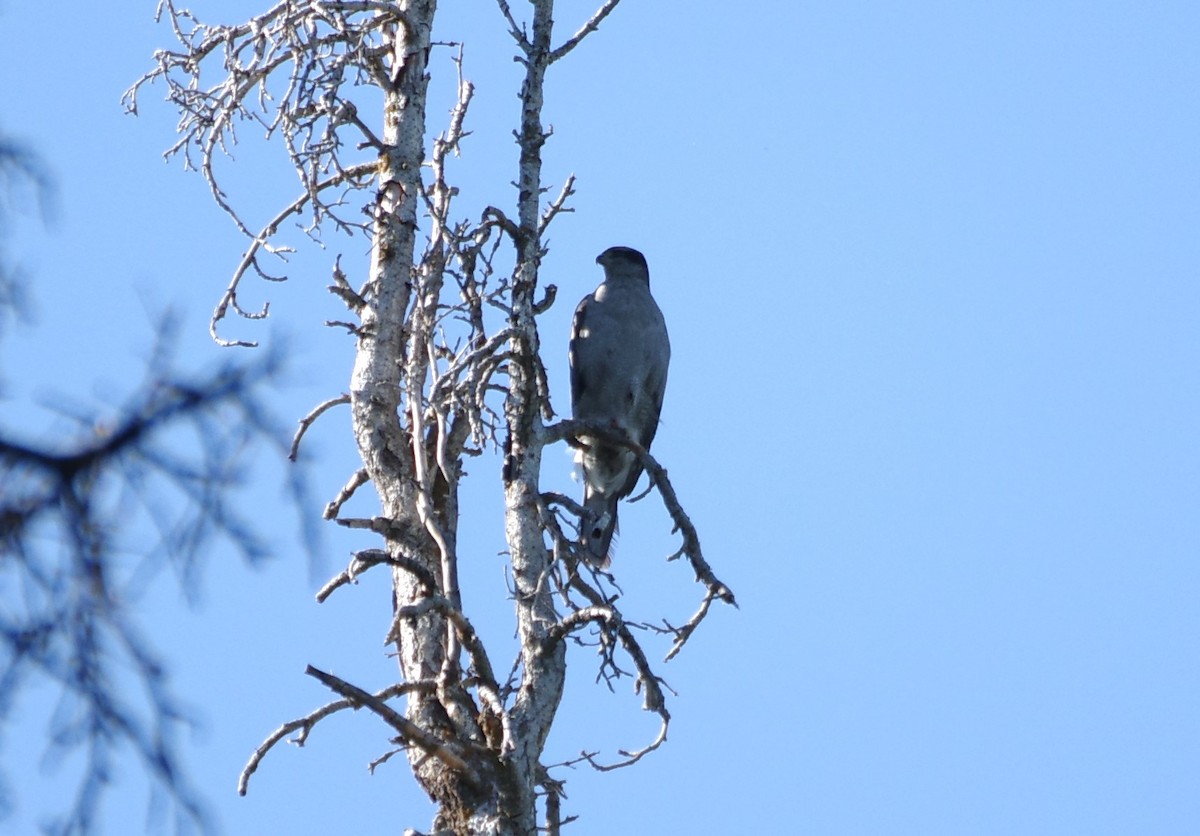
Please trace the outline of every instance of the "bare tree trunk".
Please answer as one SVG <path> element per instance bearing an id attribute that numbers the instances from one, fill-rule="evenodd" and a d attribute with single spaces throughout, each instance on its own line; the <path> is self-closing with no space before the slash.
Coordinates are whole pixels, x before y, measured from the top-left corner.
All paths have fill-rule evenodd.
<path id="1" fill-rule="evenodd" d="M 532 808 L 532 789 L 537 786 L 538 763 L 562 695 L 565 679 L 565 642 L 548 640 L 548 631 L 560 619 L 552 599 L 551 573 L 553 552 L 546 548 L 538 511 L 540 470 L 544 440 L 541 410 L 548 404 L 540 385 L 544 379 L 535 316 L 535 295 L 542 252 L 540 236 L 541 150 L 546 138 L 541 123 L 544 75 L 549 64 L 552 29 L 552 0 L 534 0 L 531 37 L 525 46 L 525 77 L 521 91 L 520 162 L 518 197 L 517 271 L 513 289 L 511 360 L 505 414 L 507 425 L 505 469 L 506 532 L 514 573 L 523 680 L 513 709 L 514 751 L 510 759 L 528 798 L 520 798 L 521 808 Z M 521 833 L 531 833 L 532 820 L 523 816 Z"/>
<path id="2" fill-rule="evenodd" d="M 428 520 L 430 528 L 452 528 L 456 520 L 446 520 L 422 493 L 417 473 L 425 465 L 422 438 L 398 419 L 403 408 L 420 412 L 422 403 L 404 399 L 422 384 L 426 356 L 419 334 L 409 333 L 408 306 L 423 307 L 430 289 L 420 285 L 433 279 L 428 275 L 415 277 L 413 267 L 425 135 L 426 67 L 436 3 L 431 0 L 407 0 L 396 4 L 402 22 L 392 28 L 389 86 L 384 90 L 383 146 L 377 175 L 370 274 L 363 290 L 355 365 L 350 390 L 354 432 L 367 474 L 381 499 L 381 529 L 389 556 L 409 560 L 431 577 L 440 574 L 439 550 L 421 518 Z M 398 613 L 420 600 L 426 591 L 419 575 L 406 566 L 393 568 L 395 623 L 391 634 L 405 681 L 416 683 L 435 683 L 444 662 L 444 618 L 436 611 L 405 619 Z M 421 783 L 442 805 L 455 804 L 462 794 L 457 777 L 440 761 L 415 748 L 408 752 Z M 406 717 L 420 728 L 439 736 L 447 736 L 449 721 L 430 689 L 409 695 Z M 446 823 L 460 833 L 459 821 Z M 414 317 L 414 326 L 425 318 Z"/>
<path id="3" fill-rule="evenodd" d="M 458 452 L 451 464 L 432 453 L 447 448 L 448 421 L 438 420 L 428 427 L 426 390 L 433 333 L 443 280 L 441 260 L 426 260 L 414 269 L 418 208 L 423 189 L 421 166 L 425 161 L 427 67 L 436 0 L 402 0 L 397 5 L 402 23 L 395 28 L 390 60 L 391 84 L 385 91 L 383 145 L 377 180 L 370 276 L 364 290 L 355 366 L 350 392 L 355 436 L 368 475 L 381 498 L 381 527 L 389 555 L 400 564 L 393 567 L 394 642 L 404 681 L 419 686 L 408 694 L 407 720 L 426 737 L 486 750 L 475 707 L 461 685 L 456 636 L 444 613 L 444 607 L 457 607 L 455 553 L 458 518 Z M 428 748 L 410 744 L 408 754 L 418 780 L 440 806 L 436 827 L 459 833 L 513 833 L 502 826 L 495 763 L 476 756 L 472 770 L 456 769 L 455 758 L 431 757 Z M 432 599 L 439 605 L 421 606 Z"/>

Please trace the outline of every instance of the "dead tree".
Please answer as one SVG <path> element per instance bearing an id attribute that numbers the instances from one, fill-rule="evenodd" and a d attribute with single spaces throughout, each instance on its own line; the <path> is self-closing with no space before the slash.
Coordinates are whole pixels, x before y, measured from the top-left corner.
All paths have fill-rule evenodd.
<path id="1" fill-rule="evenodd" d="M 374 694 L 311 667 L 309 672 L 337 694 L 338 700 L 280 728 L 259 747 L 242 776 L 240 791 L 273 745 L 295 733 L 303 740 L 319 720 L 344 708 L 368 708 L 389 726 L 421 785 L 439 805 L 433 830 L 465 834 L 533 834 L 541 827 L 558 832 L 561 785 L 539 760 L 564 689 L 566 644 L 587 635 L 601 650 L 602 675 L 613 680 L 630 667 L 645 708 L 661 716 L 661 732 L 647 746 L 604 764 L 591 752 L 580 756 L 602 770 L 633 763 L 664 742 L 669 718 L 662 683 L 633 629 L 650 626 L 626 620 L 607 575 L 585 567 L 576 554 L 577 503 L 539 488 L 544 447 L 566 442 L 586 427 L 574 421 L 552 422 L 547 375 L 540 356 L 537 317 L 554 302 L 555 287 L 538 288 L 544 233 L 574 195 L 573 177 L 546 203 L 541 169 L 543 84 L 546 73 L 598 28 L 619 0 L 607 0 L 570 38 L 554 43 L 551 0 L 529 0 L 526 19 L 499 0 L 498 24 L 506 26 L 525 74 L 520 95 L 515 211 L 489 206 L 476 221 L 457 216 L 446 164 L 462 145 L 474 87 L 464 78 L 461 46 L 434 41 L 435 0 L 284 0 L 240 26 L 207 25 L 165 0 L 160 7 L 181 47 L 157 53 L 157 66 L 126 94 L 131 110 L 145 85 L 160 80 L 181 115 L 178 142 L 169 150 L 203 173 L 215 198 L 250 241 L 212 317 L 212 335 L 226 344 L 253 345 L 220 336 L 229 312 L 257 320 L 268 310 L 245 310 L 238 293 L 247 275 L 271 279 L 264 257 L 283 250 L 276 237 L 285 219 L 302 214 L 312 230 L 368 234 L 372 252 L 365 279 L 354 287 L 336 261 L 330 290 L 344 302 L 352 319 L 340 323 L 355 339 L 355 360 L 348 394 L 323 403 L 301 422 L 301 432 L 325 410 L 348 402 L 362 462 L 325 512 L 337 524 L 373 531 L 383 545 L 362 551 L 318 595 L 322 599 L 372 566 L 391 569 L 394 610 L 389 636 L 399 659 L 401 683 Z M 502 479 L 519 657 L 502 677 L 462 605 L 459 592 L 459 485 L 464 458 L 490 448 L 502 450 Z M 301 193 L 261 227 L 245 222 L 221 184 L 220 158 L 244 123 L 259 123 L 286 151 L 299 179 Z M 645 635 L 665 635 L 672 643 L 667 658 L 677 653 L 717 599 L 733 604 L 733 595 L 713 574 L 662 467 L 635 444 L 621 438 L 641 459 L 681 537 L 675 557 L 688 560 L 704 590 L 699 609 L 680 627 L 661 620 Z M 434 67 L 457 71 L 458 95 L 447 126 L 432 139 L 426 118 L 428 80 Z M 343 516 L 344 503 L 369 483 L 379 498 L 379 513 L 369 519 Z M 382 113 L 367 114 L 361 91 L 368 86 L 382 93 Z"/>

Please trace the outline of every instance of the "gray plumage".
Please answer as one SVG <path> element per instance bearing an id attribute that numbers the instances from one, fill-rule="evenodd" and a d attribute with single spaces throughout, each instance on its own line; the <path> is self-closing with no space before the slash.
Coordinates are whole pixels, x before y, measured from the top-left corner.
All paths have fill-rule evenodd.
<path id="1" fill-rule="evenodd" d="M 611 247 L 596 258 L 606 274 L 602 283 L 579 303 L 574 316 L 569 350 L 573 417 L 600 423 L 624 432 L 648 450 L 657 431 L 668 373 L 670 346 L 664 318 L 650 291 L 647 261 L 639 251 L 626 247 Z M 577 459 L 583 470 L 585 518 L 581 539 L 590 562 L 601 567 L 608 565 L 613 534 L 617 525 L 617 502 L 632 492 L 643 470 L 632 452 L 623 447 L 585 436 L 580 438 Z"/>

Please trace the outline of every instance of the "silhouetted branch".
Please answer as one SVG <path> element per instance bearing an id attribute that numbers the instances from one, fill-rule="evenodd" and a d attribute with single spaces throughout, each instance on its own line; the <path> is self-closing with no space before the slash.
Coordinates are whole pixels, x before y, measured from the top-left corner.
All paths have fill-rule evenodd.
<path id="1" fill-rule="evenodd" d="M 207 822 L 195 790 L 184 780 L 177 735 L 188 720 L 166 681 L 165 667 L 138 624 L 136 604 L 149 579 L 166 563 L 176 567 L 186 593 L 194 589 L 202 553 L 215 538 L 233 543 L 249 561 L 258 561 L 268 553 L 259 524 L 241 515 L 232 492 L 246 479 L 240 464 L 250 443 L 266 440 L 285 450 L 277 428 L 257 393 L 278 370 L 273 356 L 251 365 L 227 364 L 196 378 L 170 372 L 168 346 L 158 345 L 146 380 L 111 420 L 86 422 L 76 433 L 50 441 L 21 436 L 7 428 L 0 429 L 0 634 L 0 680 L 7 695 L 38 680 L 51 680 L 60 688 L 60 706 L 51 720 L 48 749 L 56 755 L 83 749 L 86 764 L 72 803 L 61 810 L 53 830 L 85 833 L 92 825 L 113 757 L 123 748 L 135 752 L 144 769 L 192 821 L 204 828 Z M 129 671 L 140 685 L 140 694 L 128 688 Z M 159 538 L 147 543 L 140 531 Z"/>
<path id="2" fill-rule="evenodd" d="M 27 301 L 20 272 L 16 266 L 9 263 L 4 246 L 4 238 L 12 228 L 12 213 L 26 208 L 31 202 L 39 208 L 43 216 L 47 215 L 54 192 L 52 181 L 40 157 L 24 144 L 0 133 L 0 329 L 4 326 L 9 316 L 19 317 L 25 314 Z M 33 201 L 19 200 L 27 186 L 32 188 Z"/>

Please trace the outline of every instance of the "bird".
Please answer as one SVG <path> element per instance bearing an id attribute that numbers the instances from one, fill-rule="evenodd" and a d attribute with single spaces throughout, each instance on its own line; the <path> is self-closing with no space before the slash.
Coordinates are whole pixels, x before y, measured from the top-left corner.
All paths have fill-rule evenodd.
<path id="1" fill-rule="evenodd" d="M 642 253 L 630 247 L 614 245 L 595 258 L 604 271 L 603 282 L 579 302 L 573 318 L 569 349 L 572 414 L 576 420 L 595 422 L 622 433 L 648 450 L 658 429 L 670 362 L 670 344 L 663 314 L 650 292 L 648 263 Z M 586 561 L 602 569 L 610 565 L 613 534 L 617 527 L 617 501 L 631 494 L 643 470 L 634 453 L 627 447 L 584 434 L 575 440 L 576 459 L 582 470 L 584 494 L 580 539 Z"/>

